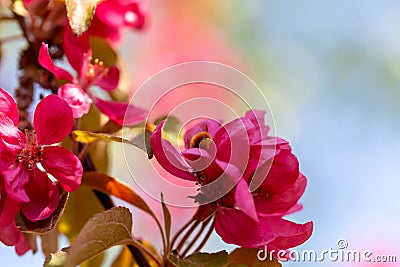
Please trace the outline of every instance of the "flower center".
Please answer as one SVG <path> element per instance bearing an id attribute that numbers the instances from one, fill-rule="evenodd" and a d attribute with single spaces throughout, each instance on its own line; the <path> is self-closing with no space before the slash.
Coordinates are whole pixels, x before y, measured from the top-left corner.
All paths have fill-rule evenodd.
<path id="1" fill-rule="evenodd" d="M 204 139 L 209 140 L 202 143 L 205 143 L 202 145 L 207 146 L 207 144 L 209 148 L 210 142 L 211 140 L 212 142 L 211 135 L 207 132 L 203 131 L 198 133 L 191 138 L 189 147 L 192 148 L 204 148 L 199 146 L 201 145 L 201 144 Z M 208 150 L 207 148 L 206 150 Z"/>
<path id="2" fill-rule="evenodd" d="M 29 170 L 31 170 L 34 164 L 41 162 L 43 157 L 43 147 L 39 146 L 36 139 L 36 132 L 32 131 L 25 130 L 25 134 L 27 139 L 25 146 L 20 152 L 17 156 L 17 161 L 20 162 L 25 162 L 27 165 Z"/>
<path id="3" fill-rule="evenodd" d="M 93 64 L 91 63 L 88 64 L 88 70 L 87 68 L 86 78 L 91 81 L 92 81 L 103 76 L 104 75 L 106 75 L 108 71 L 108 68 L 104 66 L 104 63 L 98 59 L 96 57 Z M 90 56 L 89 61 L 90 63 L 92 58 Z"/>

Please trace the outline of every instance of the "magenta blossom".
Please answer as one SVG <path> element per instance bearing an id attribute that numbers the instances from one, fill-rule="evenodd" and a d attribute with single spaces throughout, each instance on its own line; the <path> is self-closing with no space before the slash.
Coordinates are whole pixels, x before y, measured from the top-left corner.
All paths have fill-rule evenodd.
<path id="1" fill-rule="evenodd" d="M 114 66 L 107 67 L 98 59 L 92 59 L 92 53 L 89 47 L 89 41 L 87 33 L 79 37 L 73 36 L 72 32 L 69 26 L 65 29 L 64 40 L 64 51 L 70 64 L 77 73 L 77 77 L 75 77 L 67 71 L 55 65 L 50 56 L 47 45 L 43 43 L 39 53 L 39 63 L 46 69 L 54 74 L 57 79 L 67 81 L 67 83 L 61 86 L 58 91 L 58 95 L 66 101 L 72 109 L 74 118 L 79 118 L 88 113 L 93 101 L 99 109 L 113 121 L 120 125 L 127 124 L 135 124 L 143 120 L 147 116 L 147 111 L 126 103 L 103 100 L 95 96 L 90 90 L 91 86 L 97 86 L 106 91 L 112 91 L 117 87 L 119 80 L 119 69 Z"/>
<path id="2" fill-rule="evenodd" d="M 73 124 L 72 111 L 68 104 L 62 99 L 54 95 L 49 95 L 39 102 L 35 110 L 33 124 L 35 130 L 22 132 L 17 128 L 18 116 L 16 105 L 12 98 L 0 87 L 1 102 L 0 115 L 0 147 L 1 151 L 0 162 L 0 172 L 4 181 L 4 188 L 9 198 L 19 203 L 23 214 L 31 221 L 38 221 L 48 218 L 58 206 L 59 200 L 59 192 L 56 184 L 50 179 L 50 175 L 57 180 L 64 189 L 69 192 L 76 190 L 80 184 L 83 171 L 80 160 L 66 148 L 54 144 L 59 143 L 70 134 Z M 11 218 L 20 207 L 14 205 L 14 209 L 7 209 Z"/>
<path id="3" fill-rule="evenodd" d="M 145 24 L 146 17 L 148 17 L 148 9 L 143 0 L 106 0 L 100 2 L 96 9 L 95 15 L 88 30 L 90 35 L 97 36 L 107 39 L 112 44 L 114 44 L 120 40 L 121 36 L 121 29 L 125 28 L 125 27 L 137 29 L 142 29 Z"/>
<path id="4" fill-rule="evenodd" d="M 266 245 L 270 248 L 279 249 L 286 249 L 300 245 L 311 236 L 313 223 L 299 224 L 283 219 L 283 216 L 301 209 L 301 205 L 297 203 L 306 188 L 306 177 L 299 172 L 299 166 L 297 158 L 292 154 L 288 142 L 280 138 L 268 136 L 269 127 L 264 124 L 265 111 L 250 110 L 244 117 L 235 120 L 223 126 L 218 121 L 206 120 L 187 130 L 184 137 L 185 141 L 185 149 L 179 154 L 175 148 L 166 140 L 162 138 L 161 130 L 165 122 L 157 126 L 150 139 L 150 143 L 157 160 L 166 170 L 178 177 L 188 180 L 196 181 L 201 185 L 199 195 L 194 198 L 202 205 L 212 202 L 217 203 L 215 230 L 225 242 L 234 244 L 244 247 L 262 247 Z M 246 235 L 237 229 L 245 229 Z"/>

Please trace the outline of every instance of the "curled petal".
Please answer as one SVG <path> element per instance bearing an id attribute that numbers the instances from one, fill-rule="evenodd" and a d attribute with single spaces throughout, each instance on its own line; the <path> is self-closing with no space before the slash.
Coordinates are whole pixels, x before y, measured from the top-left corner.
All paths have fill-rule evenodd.
<path id="1" fill-rule="evenodd" d="M 152 134 L 150 138 L 150 144 L 154 154 L 157 160 L 163 168 L 172 174 L 180 178 L 193 181 L 197 181 L 197 177 L 189 171 L 190 167 L 184 160 L 178 152 L 172 145 L 171 143 L 166 140 L 162 138 L 162 128 L 166 121 L 164 120 L 158 125 Z"/>
<path id="2" fill-rule="evenodd" d="M 265 125 L 265 116 L 266 112 L 262 110 L 250 110 L 246 112 L 245 117 L 251 121 L 255 129 L 254 135 L 252 140 L 250 141 L 253 143 L 258 142 L 267 138 L 268 133 L 270 129 L 269 127 Z"/>
<path id="3" fill-rule="evenodd" d="M 37 140 L 40 145 L 48 145 L 57 143 L 62 141 L 71 131 L 73 126 L 73 122 L 72 111 L 67 102 L 55 95 L 49 95 L 39 102 L 36 108 L 34 115 L 34 127 L 37 134 Z"/>
<path id="4" fill-rule="evenodd" d="M 99 98 L 94 98 L 94 102 L 100 111 L 109 117 L 113 121 L 119 125 L 124 126 L 133 125 L 138 123 L 142 121 L 147 117 L 148 111 L 144 109 L 131 105 L 127 103 L 113 101 L 109 101 L 103 100 Z"/>
<path id="5" fill-rule="evenodd" d="M 43 168 L 55 178 L 56 178 L 61 185 L 67 192 L 71 192 L 77 189 L 81 182 L 83 170 L 82 165 L 79 159 L 72 153 L 67 149 L 63 147 L 54 146 L 44 147 L 42 164 Z"/>
<path id="6" fill-rule="evenodd" d="M 60 97 L 66 101 L 71 109 L 72 109 L 72 114 L 73 118 L 79 118 L 88 113 L 90 109 L 92 101 L 87 94 L 79 85 L 75 84 L 64 84 L 59 88 L 58 95 Z"/>
<path id="7" fill-rule="evenodd" d="M 313 229 L 313 222 L 308 222 L 304 224 L 298 224 L 284 219 L 280 217 L 270 217 L 266 218 L 261 219 L 269 224 L 276 236 L 274 240 L 273 240 L 268 244 L 280 250 L 284 250 L 295 247 L 300 245 L 309 239 L 312 233 Z"/>
<path id="8" fill-rule="evenodd" d="M 265 214 L 283 213 L 288 212 L 288 210 L 295 206 L 298 201 L 303 194 L 306 188 L 307 180 L 305 176 L 301 172 L 294 185 L 286 191 L 278 194 L 271 194 L 268 198 L 264 198 L 260 196 L 255 198 L 255 201 L 258 213 Z"/>
<path id="9" fill-rule="evenodd" d="M 218 235 L 227 243 L 249 248 L 256 248 L 261 247 L 267 244 L 274 239 L 275 235 L 271 228 L 268 224 L 261 221 L 257 222 L 252 219 L 241 211 L 236 209 L 227 208 L 221 207 L 218 211 L 216 216 L 216 220 L 215 229 Z"/>
<path id="10" fill-rule="evenodd" d="M 117 87 L 119 82 L 119 78 L 120 72 L 118 68 L 114 66 L 108 68 L 107 74 L 103 76 L 94 83 L 94 85 L 97 85 L 103 89 L 109 91 L 113 90 Z"/>
<path id="11" fill-rule="evenodd" d="M 256 221 L 258 221 L 255 204 L 254 201 L 252 194 L 249 189 L 247 182 L 243 179 L 240 179 L 237 185 L 236 184 L 235 195 L 235 202 L 239 209 L 249 216 L 251 218 Z"/>
<path id="12" fill-rule="evenodd" d="M 26 187 L 26 190 L 30 200 L 29 202 L 22 205 L 22 212 L 27 218 L 29 220 L 34 222 L 48 218 L 55 210 L 57 208 L 59 201 L 59 192 L 56 184 L 52 182 L 49 178 L 46 173 L 41 172 L 38 168 L 34 167 L 32 171 L 31 179 Z"/>
<path id="13" fill-rule="evenodd" d="M 56 66 L 52 60 L 49 54 L 48 48 L 48 44 L 42 43 L 39 53 L 38 60 L 41 66 L 43 67 L 55 75 L 56 78 L 60 80 L 65 80 L 69 82 L 73 82 L 74 81 L 74 77 L 67 71 L 61 68 Z"/>
<path id="14" fill-rule="evenodd" d="M 19 118 L 18 111 L 16 104 L 12 96 L 7 92 L 0 86 L 0 112 L 4 113 L 5 115 L 6 116 L 10 118 L 15 126 L 17 126 Z"/>
<path id="15" fill-rule="evenodd" d="M 15 246 L 15 250 L 17 254 L 18 255 L 20 256 L 24 254 L 31 249 L 31 248 L 28 242 L 25 238 L 23 234 L 21 233 L 20 232 L 20 237 L 17 244 Z"/>
<path id="16" fill-rule="evenodd" d="M 270 169 L 266 178 L 259 188 L 270 194 L 276 194 L 281 193 L 289 189 L 296 181 L 299 175 L 299 163 L 297 157 L 288 150 L 284 149 L 280 149 L 278 154 L 274 158 Z"/>

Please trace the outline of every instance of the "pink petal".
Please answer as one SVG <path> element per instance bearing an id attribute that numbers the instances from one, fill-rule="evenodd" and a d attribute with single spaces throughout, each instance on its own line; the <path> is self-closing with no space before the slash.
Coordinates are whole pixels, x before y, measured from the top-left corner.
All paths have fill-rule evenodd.
<path id="1" fill-rule="evenodd" d="M 219 208 L 216 216 L 216 220 L 215 229 L 218 235 L 227 243 L 249 248 L 256 248 L 261 247 L 265 245 L 269 242 L 274 239 L 275 235 L 269 225 L 261 222 L 257 222 L 252 219 L 241 211 L 234 209 L 226 208 L 223 207 Z"/>
<path id="2" fill-rule="evenodd" d="M 114 28 L 117 30 L 123 26 L 127 26 L 140 29 L 144 26 L 145 18 L 148 12 L 147 7 L 143 1 L 139 0 L 133 0 L 124 2 L 116 0 L 109 0 L 102 2 L 98 5 L 96 15 L 101 21 L 109 27 Z"/>
<path id="3" fill-rule="evenodd" d="M 109 91 L 113 90 L 117 87 L 119 82 L 120 72 L 118 68 L 113 66 L 108 68 L 107 74 L 103 76 L 94 83 L 94 85 L 97 85 L 103 89 Z"/>
<path id="4" fill-rule="evenodd" d="M 303 194 L 306 188 L 307 180 L 305 176 L 301 172 L 298 178 L 293 186 L 286 191 L 278 194 L 271 194 L 268 198 L 258 197 L 255 198 L 255 201 L 258 213 L 267 214 L 281 213 L 282 214 L 286 212 L 290 209 L 296 204 Z"/>
<path id="5" fill-rule="evenodd" d="M 22 202 L 27 202 L 30 200 L 24 188 L 29 181 L 30 177 L 30 172 L 22 166 L 22 163 L 17 166 L 13 166 L 12 168 L 2 171 L 3 176 L 4 180 L 4 186 L 9 197 L 10 197 L 17 201 Z"/>
<path id="6" fill-rule="evenodd" d="M 81 182 L 83 172 L 82 165 L 79 159 L 72 153 L 67 149 L 63 147 L 55 146 L 51 146 L 49 147 L 45 147 L 43 153 L 43 159 L 41 163 L 44 169 L 49 173 L 55 178 L 56 178 L 61 185 L 66 191 L 71 192 L 77 189 Z"/>
<path id="7" fill-rule="evenodd" d="M 252 194 L 249 190 L 248 184 L 247 183 L 244 179 L 240 179 L 237 185 L 236 184 L 235 195 L 235 201 L 238 208 L 251 218 L 256 221 L 258 221 L 254 200 Z"/>
<path id="8" fill-rule="evenodd" d="M 20 131 L 14 123 L 12 119 L 5 114 L 1 112 L 0 113 L 0 137 L 3 142 L 4 146 L 6 146 L 8 149 L 13 150 L 17 149 L 20 147 L 20 143 L 24 141 L 23 133 Z M 11 147 L 14 146 L 14 149 Z"/>
<path id="9" fill-rule="evenodd" d="M 250 141 L 252 137 L 253 131 L 253 125 L 248 119 L 244 118 L 238 118 L 220 128 L 216 133 L 213 140 L 215 143 L 218 150 L 217 153 L 217 158 L 222 161 L 227 162 L 234 165 L 238 168 L 241 173 L 244 173 L 248 161 L 250 156 Z M 233 153 L 233 151 L 240 151 L 240 153 Z"/>
<path id="10" fill-rule="evenodd" d="M 250 110 L 246 112 L 245 117 L 249 119 L 252 123 L 254 125 L 255 131 L 252 141 L 252 143 L 258 142 L 267 138 L 268 133 L 270 129 L 269 127 L 265 125 L 265 116 L 266 112 L 261 110 Z"/>
<path id="11" fill-rule="evenodd" d="M 152 134 L 150 138 L 150 144 L 152 148 L 155 157 L 162 167 L 169 172 L 174 175 L 180 178 L 193 181 L 197 181 L 198 180 L 196 176 L 189 172 L 190 167 L 184 160 L 178 152 L 172 145 L 171 143 L 166 140 L 162 138 L 162 128 L 166 121 L 164 120 L 158 125 Z"/>
<path id="12" fill-rule="evenodd" d="M 78 84 L 74 84 L 68 83 L 70 84 L 65 84 L 60 87 L 58 92 L 58 96 L 67 102 L 69 106 L 72 111 L 72 116 L 70 117 L 76 118 L 80 118 L 84 115 L 88 113 L 90 109 L 92 101 L 87 94 Z"/>
<path id="13" fill-rule="evenodd" d="M 26 190 L 30 200 L 29 202 L 22 205 L 22 212 L 27 218 L 29 220 L 34 222 L 48 218 L 55 210 L 57 208 L 59 201 L 59 193 L 56 184 L 51 181 L 47 175 L 47 174 L 42 172 L 34 166 L 33 173 L 31 179 L 26 187 Z"/>
<path id="14" fill-rule="evenodd" d="M 31 248 L 28 242 L 25 238 L 23 234 L 21 233 L 20 232 L 20 237 L 17 244 L 15 246 L 15 250 L 17 254 L 18 255 L 20 256 L 24 254 L 31 249 Z"/>
<path id="15" fill-rule="evenodd" d="M 56 78 L 60 80 L 65 80 L 69 82 L 73 82 L 74 81 L 74 77 L 67 71 L 61 68 L 56 66 L 52 60 L 49 54 L 48 48 L 48 44 L 42 43 L 39 53 L 38 60 L 41 66 L 43 67 L 55 75 Z"/>
<path id="16" fill-rule="evenodd" d="M 40 101 L 35 110 L 34 117 L 34 122 L 33 122 L 37 137 L 38 145 L 49 145 L 57 143 L 62 141 L 66 136 L 70 134 L 73 126 L 73 122 L 72 111 L 67 102 L 55 95 L 49 95 Z"/>
<path id="17" fill-rule="evenodd" d="M 0 229 L 0 241 L 4 243 L 5 245 L 9 246 L 13 246 L 17 244 L 21 236 L 21 234 L 16 227 L 14 221 L 6 226 Z"/>
<path id="18" fill-rule="evenodd" d="M 296 181 L 299 175 L 299 163 L 296 156 L 292 154 L 289 150 L 284 149 L 280 149 L 279 153 L 275 157 L 273 161 L 272 165 L 266 178 L 260 187 L 264 191 L 270 194 L 277 194 L 285 191 L 289 189 Z"/>
<path id="19" fill-rule="evenodd" d="M 272 246 L 280 250 L 284 250 L 295 247 L 300 245 L 309 239 L 312 233 L 313 229 L 313 222 L 308 222 L 304 224 L 299 224 L 283 219 L 279 217 L 270 217 L 261 219 L 270 225 L 276 236 L 274 240 L 269 243 Z"/>
<path id="20" fill-rule="evenodd" d="M 81 73 L 82 67 L 84 63 L 84 54 L 88 54 L 90 49 L 89 42 L 89 37 L 87 31 L 80 36 L 75 36 L 72 31 L 68 23 L 67 24 L 64 33 L 63 45 L 63 49 L 66 56 L 70 64 L 75 70 L 79 74 Z"/>
<path id="21" fill-rule="evenodd" d="M 12 120 L 14 125 L 16 126 L 18 125 L 19 117 L 17 106 L 12 96 L 0 86 L 0 112 L 4 113 L 4 114 Z"/>
<path id="22" fill-rule="evenodd" d="M 202 149 L 196 148 L 190 148 L 192 149 L 187 149 L 183 151 L 182 152 L 182 156 L 184 156 L 186 160 L 186 161 L 190 166 L 191 167 L 193 172 L 200 172 L 204 170 L 212 163 L 213 159 L 211 155 L 206 151 Z"/>
<path id="23" fill-rule="evenodd" d="M 120 39 L 121 37 L 120 30 L 119 28 L 111 27 L 99 19 L 97 15 L 100 13 L 96 11 L 96 14 L 93 19 L 89 28 L 88 31 L 91 36 L 97 36 L 103 38 L 107 40 L 112 44 L 113 44 L 117 43 Z"/>
<path id="24" fill-rule="evenodd" d="M 186 130 L 184 135 L 185 147 L 188 148 L 191 141 L 192 137 L 201 132 L 207 132 L 210 134 L 211 138 L 213 138 L 218 129 L 221 127 L 221 123 L 218 121 L 210 119 L 206 119 L 196 124 L 192 127 Z"/>
<path id="25" fill-rule="evenodd" d="M 21 208 L 21 203 L 9 197 L 4 192 L 1 194 L 0 203 L 0 229 L 6 226 L 11 223 L 14 223 L 14 219 L 17 215 L 19 212 Z"/>
<path id="26" fill-rule="evenodd" d="M 113 101 L 109 101 L 103 100 L 99 98 L 93 98 L 96 105 L 100 111 L 106 115 L 113 121 L 119 125 L 123 126 L 127 126 L 136 124 L 144 120 L 148 116 L 148 111 L 144 109 L 131 105 L 127 103 Z"/>

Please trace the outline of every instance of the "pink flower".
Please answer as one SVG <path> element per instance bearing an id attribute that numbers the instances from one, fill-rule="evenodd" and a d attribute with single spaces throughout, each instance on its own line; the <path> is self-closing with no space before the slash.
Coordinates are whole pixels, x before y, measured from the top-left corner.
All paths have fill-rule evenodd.
<path id="1" fill-rule="evenodd" d="M 77 77 L 75 77 L 67 71 L 55 65 L 49 54 L 48 45 L 43 43 L 40 50 L 38 59 L 40 64 L 49 71 L 53 73 L 57 79 L 67 81 L 67 83 L 61 86 L 58 91 L 58 96 L 64 99 L 70 106 L 73 112 L 73 118 L 79 118 L 88 113 L 93 99 L 97 107 L 112 120 L 120 125 L 124 125 L 124 119 L 131 124 L 135 124 L 143 120 L 147 116 L 147 111 L 138 107 L 126 103 L 111 101 L 106 101 L 96 97 L 90 90 L 91 86 L 97 86 L 106 91 L 112 91 L 118 86 L 119 78 L 119 69 L 114 66 L 107 67 L 99 59 L 92 59 L 92 52 L 89 47 L 89 41 L 87 33 L 79 37 L 73 36 L 71 29 L 67 26 L 64 36 L 64 51 L 70 64 L 77 73 Z"/>
<path id="2" fill-rule="evenodd" d="M 55 178 L 64 189 L 69 192 L 76 190 L 80 184 L 83 170 L 80 160 L 66 148 L 53 145 L 61 141 L 70 134 L 73 124 L 72 111 L 66 102 L 55 95 L 49 95 L 38 103 L 34 115 L 34 131 L 26 130 L 24 135 L 17 127 L 18 122 L 16 104 L 4 90 L 0 88 L 1 99 L 6 101 L 1 101 L 0 118 L 0 147 L 1 151 L 0 162 L 0 172 L 4 181 L 4 188 L 8 197 L 21 204 L 22 213 L 31 221 L 38 221 L 49 217 L 57 207 L 59 202 L 59 192 L 56 184 L 50 179 L 49 175 Z M 2 111 L 11 110 L 8 114 Z M 12 213 L 12 208 L 7 210 Z"/>
<path id="3" fill-rule="evenodd" d="M 97 36 L 107 39 L 110 43 L 114 44 L 120 40 L 121 36 L 121 29 L 127 27 L 137 29 L 142 29 L 145 24 L 145 20 L 148 15 L 148 9 L 143 0 L 104 0 L 97 6 L 95 15 L 88 30 L 90 35 Z"/>
<path id="4" fill-rule="evenodd" d="M 150 143 L 157 160 L 166 170 L 178 177 L 188 180 L 196 181 L 201 185 L 200 192 L 194 199 L 201 205 L 217 201 L 216 222 L 215 229 L 225 242 L 245 247 L 262 247 L 267 244 L 270 248 L 286 249 L 299 245 L 307 240 L 311 235 L 313 226 L 312 222 L 304 224 L 298 224 L 286 220 L 281 217 L 299 210 L 301 206 L 297 203 L 306 188 L 306 177 L 299 172 L 299 166 L 297 158 L 292 154 L 288 142 L 280 138 L 268 136 L 269 127 L 264 124 L 264 111 L 250 110 L 244 117 L 234 120 L 223 126 L 218 121 L 206 120 L 187 130 L 184 137 L 186 149 L 179 154 L 175 148 L 166 140 L 162 138 L 161 130 L 165 122 L 160 123 L 151 136 Z M 247 229 L 244 235 L 239 229 Z"/>
<path id="5" fill-rule="evenodd" d="M 21 255 L 28 251 L 30 248 L 29 244 L 21 232 L 17 228 L 15 224 L 14 219 L 17 215 L 21 207 L 21 203 L 9 197 L 8 196 L 3 186 L 3 177 L 0 176 L 0 241 L 8 246 L 15 246 L 15 250 L 18 255 Z"/>

